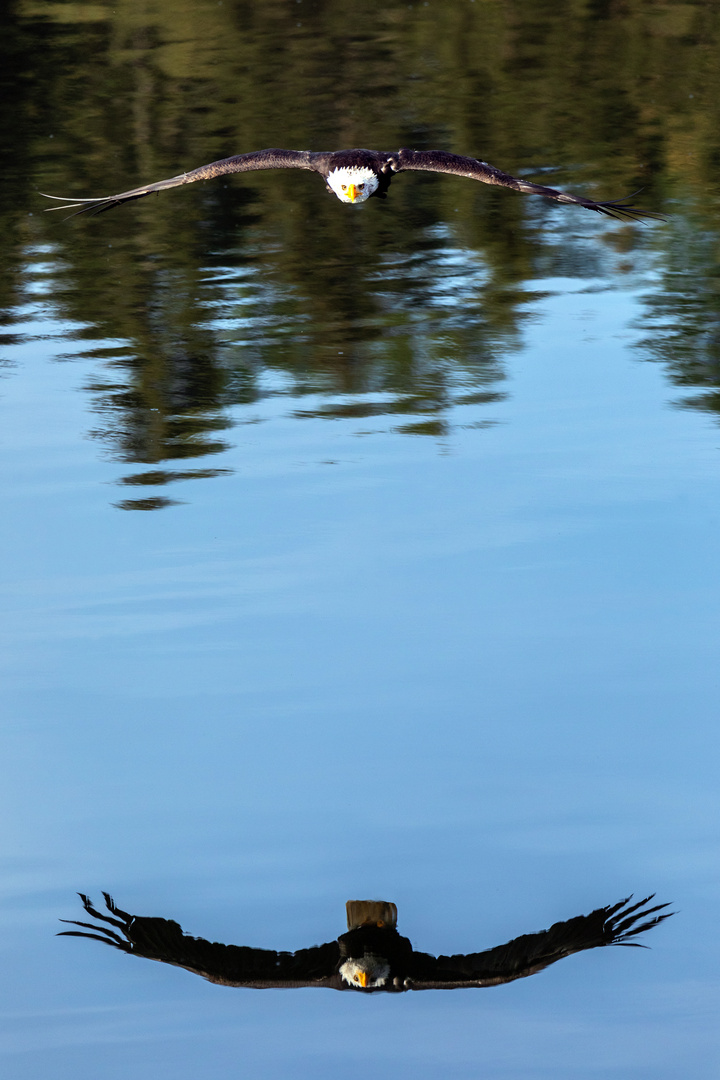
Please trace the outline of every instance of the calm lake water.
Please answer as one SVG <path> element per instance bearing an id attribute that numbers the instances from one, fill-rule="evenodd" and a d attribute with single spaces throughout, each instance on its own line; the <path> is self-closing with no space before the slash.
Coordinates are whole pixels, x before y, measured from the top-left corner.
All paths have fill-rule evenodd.
<path id="1" fill-rule="evenodd" d="M 18 1 L 2 14 L 3 154 L 0 373 L 2 424 L 2 832 L 3 1074 L 15 1078 L 323 1077 L 370 1069 L 372 1075 L 532 1080 L 715 1078 L 718 1065 L 718 649 L 720 594 L 719 12 L 700 4 L 564 5 L 480 3 L 200 2 L 96 4 Z M 397 903 L 400 931 L 429 953 L 476 951 L 620 899 L 655 892 L 679 913 L 644 939 L 651 949 L 592 950 L 499 989 L 390 996 L 230 989 L 89 942 L 55 937 L 59 918 L 80 918 L 79 890 L 142 915 L 166 916 L 209 940 L 291 950 L 333 939 L 345 929 L 345 900 L 375 896 Z M 227 155 L 272 145 L 314 149 L 419 147 L 474 154 L 508 171 L 602 200 L 643 188 L 636 201 L 669 219 L 639 227 L 454 178 L 399 176 L 386 201 L 346 208 L 310 173 L 270 173 L 190 186 L 92 219 L 47 214 L 39 191 L 79 196 L 121 191 Z"/>

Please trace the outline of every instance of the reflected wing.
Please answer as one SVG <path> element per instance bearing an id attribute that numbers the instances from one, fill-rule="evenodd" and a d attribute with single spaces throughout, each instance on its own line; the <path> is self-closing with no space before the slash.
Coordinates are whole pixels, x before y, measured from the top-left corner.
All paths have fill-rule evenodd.
<path id="1" fill-rule="evenodd" d="M 75 199 L 44 195 L 63 204 L 49 209 L 50 211 L 76 209 L 78 214 L 90 212 L 100 213 L 130 201 L 172 188 L 230 173 L 275 169 L 298 168 L 321 172 L 328 159 L 329 154 L 277 149 L 267 149 L 219 160 L 174 177 L 114 195 L 103 197 Z"/>
<path id="2" fill-rule="evenodd" d="M 627 940 L 657 925 L 673 913 L 655 914 L 669 905 L 662 904 L 647 908 L 647 904 L 654 898 L 654 894 L 628 907 L 631 896 L 614 905 L 598 909 L 590 914 L 554 924 L 549 930 L 517 938 L 504 945 L 483 952 L 461 955 L 432 957 L 425 954 L 415 954 L 416 970 L 410 988 L 414 990 L 493 986 L 531 975 L 567 956 L 580 951 L 606 945 L 640 945 Z"/>
<path id="3" fill-rule="evenodd" d="M 597 202 L 551 188 L 521 180 L 503 172 L 486 163 L 473 158 L 456 155 L 442 151 L 416 151 L 402 148 L 393 158 L 392 168 L 394 172 L 410 170 L 453 174 L 491 184 L 510 188 L 523 193 L 542 195 L 561 203 L 572 203 L 611 217 L 628 221 L 641 221 L 645 219 L 665 220 L 661 214 L 636 208 L 626 199 L 604 202 Z"/>
<path id="4" fill-rule="evenodd" d="M 292 988 L 308 986 L 323 986 L 340 989 L 340 979 L 335 970 L 339 960 L 339 945 L 334 942 L 292 953 L 213 943 L 186 935 L 176 922 L 160 918 L 135 917 L 117 908 L 109 894 L 103 893 L 110 916 L 96 910 L 87 896 L 80 894 L 85 910 L 93 919 L 100 920 L 99 924 L 70 920 L 60 920 L 85 929 L 77 931 L 65 931 L 58 935 L 85 937 L 104 942 L 127 953 L 182 967 L 215 983 L 229 986 L 263 988 Z"/>

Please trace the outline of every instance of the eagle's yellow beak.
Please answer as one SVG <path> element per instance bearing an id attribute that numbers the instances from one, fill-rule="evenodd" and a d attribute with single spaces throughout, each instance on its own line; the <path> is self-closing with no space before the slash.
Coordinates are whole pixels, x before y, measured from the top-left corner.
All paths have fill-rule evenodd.
<path id="1" fill-rule="evenodd" d="M 351 202 L 355 203 L 353 202 L 357 199 L 358 191 L 357 186 L 352 183 L 348 185 L 346 193 Z"/>
<path id="2" fill-rule="evenodd" d="M 357 974 L 357 980 L 362 987 L 366 989 L 368 978 L 367 972 L 362 971 Z M 354 185 L 349 186 L 354 190 Z"/>

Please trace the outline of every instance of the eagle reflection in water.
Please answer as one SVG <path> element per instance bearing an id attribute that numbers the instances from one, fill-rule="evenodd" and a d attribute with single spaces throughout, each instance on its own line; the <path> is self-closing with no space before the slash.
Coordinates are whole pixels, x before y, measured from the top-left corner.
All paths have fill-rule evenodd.
<path id="1" fill-rule="evenodd" d="M 210 942 L 184 934 L 177 922 L 161 918 L 133 916 L 117 907 L 109 893 L 103 893 L 109 915 L 95 910 L 89 897 L 79 893 L 87 913 L 99 923 L 61 920 L 84 929 L 60 933 L 99 940 L 129 954 L 181 967 L 220 985 L 255 988 L 297 988 L 310 986 L 366 992 L 447 989 L 494 986 L 532 975 L 559 960 L 580 951 L 607 945 L 640 945 L 630 939 L 659 924 L 673 913 L 658 914 L 669 904 L 648 906 L 655 894 L 631 905 L 632 897 L 553 925 L 547 930 L 518 937 L 505 944 L 480 952 L 437 957 L 414 950 L 410 940 L 397 933 L 397 906 L 386 901 L 347 901 L 348 931 L 334 941 L 294 952 L 286 952 Z"/>

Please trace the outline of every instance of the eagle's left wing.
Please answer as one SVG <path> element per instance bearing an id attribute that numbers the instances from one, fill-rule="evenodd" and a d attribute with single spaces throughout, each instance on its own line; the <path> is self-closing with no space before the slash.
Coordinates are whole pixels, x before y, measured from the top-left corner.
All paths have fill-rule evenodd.
<path id="1" fill-rule="evenodd" d="M 233 173 L 278 169 L 304 169 L 323 173 L 330 154 L 272 148 L 233 156 L 215 161 L 179 175 L 110 196 L 90 198 L 65 198 L 40 193 L 46 197 L 62 204 L 48 210 L 76 210 L 76 215 L 87 213 L 97 214 L 148 195 L 191 183 Z"/>
<path id="2" fill-rule="evenodd" d="M 309 986 L 340 988 L 340 977 L 335 973 L 340 954 L 337 941 L 291 953 L 210 942 L 184 934 L 180 926 L 174 921 L 161 918 L 135 917 L 118 908 L 109 894 L 103 893 L 109 915 L 103 914 L 94 908 L 89 897 L 79 893 L 86 912 L 101 924 L 71 920 L 61 920 L 85 929 L 77 931 L 64 931 L 59 935 L 85 937 L 101 941 L 127 953 L 184 968 L 215 983 L 237 987 L 270 988 L 295 988 Z"/>
<path id="3" fill-rule="evenodd" d="M 417 151 L 409 149 L 402 149 L 396 153 L 388 155 L 390 166 L 393 172 L 406 171 L 426 171 L 458 175 L 493 185 L 503 186 L 523 193 L 541 195 L 560 203 L 576 204 L 610 217 L 630 221 L 641 221 L 646 218 L 664 220 L 664 215 L 651 211 L 645 211 L 635 207 L 626 199 L 603 202 L 598 202 L 555 189 L 516 178 L 480 160 L 443 151 Z"/>
<path id="4" fill-rule="evenodd" d="M 433 957 L 427 954 L 414 953 L 415 964 L 414 977 L 406 982 L 407 988 L 415 990 L 494 986 L 534 974 L 553 963 L 576 952 L 607 945 L 641 945 L 629 939 L 660 923 L 673 913 L 656 914 L 669 904 L 645 907 L 653 899 L 654 894 L 628 907 L 631 896 L 613 905 L 595 910 L 590 914 L 554 924 L 550 929 L 514 939 L 506 944 L 483 952 L 461 955 Z"/>

